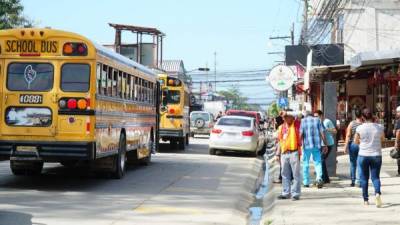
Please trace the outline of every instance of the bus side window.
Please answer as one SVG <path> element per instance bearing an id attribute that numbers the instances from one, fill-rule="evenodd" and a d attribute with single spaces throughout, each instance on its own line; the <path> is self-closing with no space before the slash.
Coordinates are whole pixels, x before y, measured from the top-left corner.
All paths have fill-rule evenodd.
<path id="1" fill-rule="evenodd" d="M 114 69 L 113 74 L 112 92 L 112 96 L 115 97 L 117 97 L 118 91 L 118 70 Z"/>
<path id="2" fill-rule="evenodd" d="M 108 96 L 112 96 L 113 92 L 113 84 L 112 86 L 113 80 L 113 69 L 112 67 L 108 67 L 107 80 L 107 94 Z"/>
<path id="3" fill-rule="evenodd" d="M 134 100 L 137 101 L 138 101 L 138 77 L 135 77 L 134 93 Z"/>
<path id="4" fill-rule="evenodd" d="M 150 94 L 150 104 L 153 104 L 154 99 L 152 98 L 154 97 L 153 92 L 154 92 L 153 87 L 153 83 L 150 83 L 149 96 Z"/>
<path id="5" fill-rule="evenodd" d="M 102 64 L 98 63 L 96 65 L 96 85 L 97 91 L 100 95 L 101 93 L 101 65 Z"/>
<path id="6" fill-rule="evenodd" d="M 124 85 L 123 87 L 124 83 L 123 83 L 124 81 L 122 75 L 122 71 L 118 71 L 118 79 L 117 77 L 118 83 L 117 87 L 118 93 L 118 97 L 121 98 L 125 98 L 123 97 L 124 89 Z"/>
<path id="7" fill-rule="evenodd" d="M 148 90 L 147 92 L 148 88 L 148 81 L 146 80 L 144 80 L 144 102 L 147 103 L 148 101 Z"/>
<path id="8" fill-rule="evenodd" d="M 107 93 L 107 78 L 108 66 L 103 64 L 102 68 L 101 81 L 102 79 L 101 88 L 101 94 L 103 95 L 107 95 L 108 91 Z"/>
<path id="9" fill-rule="evenodd" d="M 141 102 L 143 101 L 143 97 L 142 88 L 143 90 L 142 85 L 142 80 L 143 79 L 139 78 L 139 82 L 138 87 L 139 91 L 138 89 L 138 101 Z"/>
<path id="10" fill-rule="evenodd" d="M 124 76 L 126 80 L 126 87 L 125 94 L 125 98 L 130 100 L 131 98 L 130 94 L 131 92 L 131 76 L 129 74 L 125 73 L 124 72 Z"/>
<path id="11" fill-rule="evenodd" d="M 133 95 L 134 91 L 134 75 L 133 77 L 130 73 L 129 75 L 129 84 L 130 88 L 128 94 L 129 92 L 129 98 L 130 100 L 134 100 L 134 93 Z"/>

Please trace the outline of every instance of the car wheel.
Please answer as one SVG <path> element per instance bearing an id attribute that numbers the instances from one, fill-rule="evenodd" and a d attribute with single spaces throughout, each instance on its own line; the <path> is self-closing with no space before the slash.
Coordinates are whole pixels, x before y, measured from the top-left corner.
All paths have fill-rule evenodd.
<path id="1" fill-rule="evenodd" d="M 212 155 L 216 155 L 216 150 L 211 148 L 209 150 L 209 154 Z"/>

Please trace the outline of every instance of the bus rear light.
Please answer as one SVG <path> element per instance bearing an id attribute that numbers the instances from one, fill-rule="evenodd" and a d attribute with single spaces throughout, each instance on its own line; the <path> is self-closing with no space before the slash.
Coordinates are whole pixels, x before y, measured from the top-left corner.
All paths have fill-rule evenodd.
<path id="1" fill-rule="evenodd" d="M 80 99 L 77 101 L 77 105 L 78 109 L 79 109 L 83 110 L 87 108 L 87 103 L 86 99 Z"/>
<path id="2" fill-rule="evenodd" d="M 86 46 L 83 44 L 78 44 L 78 49 L 77 47 L 78 53 L 83 54 L 86 52 Z"/>
<path id="3" fill-rule="evenodd" d="M 88 54 L 88 50 L 86 44 L 82 43 L 76 43 L 68 42 L 63 45 L 63 55 L 70 56 L 85 56 Z"/>
<path id="4" fill-rule="evenodd" d="M 86 99 L 87 105 L 87 109 L 90 109 L 90 98 L 88 98 Z"/>
<path id="5" fill-rule="evenodd" d="M 86 133 L 89 134 L 90 132 L 90 128 L 91 126 L 89 118 L 87 118 L 86 121 Z"/>
<path id="6" fill-rule="evenodd" d="M 77 103 L 76 99 L 70 99 L 67 101 L 67 105 L 68 109 L 76 109 L 77 105 Z"/>
<path id="7" fill-rule="evenodd" d="M 66 43 L 65 45 L 64 43 L 63 50 L 63 54 L 69 55 L 73 53 L 73 47 L 71 43 Z"/>
<path id="8" fill-rule="evenodd" d="M 169 113 L 172 114 L 176 113 L 175 112 L 175 109 L 171 108 L 170 110 L 169 108 Z"/>
<path id="9" fill-rule="evenodd" d="M 67 104 L 66 100 L 62 99 L 59 101 L 59 107 L 63 109 L 64 108 L 66 108 Z"/>

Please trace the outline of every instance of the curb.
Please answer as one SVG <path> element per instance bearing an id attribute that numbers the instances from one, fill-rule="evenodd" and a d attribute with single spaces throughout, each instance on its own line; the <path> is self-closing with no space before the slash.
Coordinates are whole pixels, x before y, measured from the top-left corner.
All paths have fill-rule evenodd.
<path id="1" fill-rule="evenodd" d="M 249 208 L 251 204 L 256 200 L 254 194 L 257 189 L 259 185 L 262 181 L 264 172 L 263 165 L 264 161 L 257 158 L 252 162 L 251 168 L 247 170 L 245 174 L 246 178 L 244 180 L 242 185 L 238 187 L 239 191 L 238 192 L 238 196 L 235 201 L 233 207 L 233 220 L 228 224 L 233 224 L 235 225 L 244 223 L 239 223 L 236 219 L 244 220 L 246 224 L 249 217 Z"/>
<path id="2" fill-rule="evenodd" d="M 260 225 L 266 225 L 271 223 L 271 221 L 268 217 L 273 210 L 277 202 L 276 200 L 278 195 L 279 195 L 279 185 L 276 185 L 273 183 L 274 179 L 276 173 L 279 172 L 279 167 L 276 163 L 275 164 L 273 159 L 268 161 L 270 166 L 269 173 L 268 191 L 266 195 L 264 196 L 263 201 L 263 213 Z"/>

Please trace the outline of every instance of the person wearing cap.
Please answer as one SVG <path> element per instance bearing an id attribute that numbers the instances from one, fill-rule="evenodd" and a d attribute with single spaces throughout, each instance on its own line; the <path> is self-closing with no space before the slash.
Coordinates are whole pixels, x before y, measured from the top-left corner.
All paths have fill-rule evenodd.
<path id="1" fill-rule="evenodd" d="M 399 105 L 396 109 L 396 113 L 397 119 L 395 127 L 395 149 L 397 149 L 397 151 L 400 151 L 400 107 Z M 397 165 L 398 167 L 397 176 L 400 176 L 400 159 L 397 159 Z"/>
<path id="2" fill-rule="evenodd" d="M 276 154 L 276 160 L 280 162 L 282 171 L 282 193 L 278 197 L 278 199 L 289 199 L 290 197 L 294 200 L 299 200 L 300 198 L 301 185 L 300 176 L 300 166 L 301 146 L 300 129 L 300 125 L 298 121 L 296 123 L 294 114 L 290 111 L 287 111 L 284 115 L 284 122 L 278 129 L 278 142 L 279 150 Z"/>
<path id="3" fill-rule="evenodd" d="M 319 189 L 323 187 L 322 171 L 321 154 L 327 154 L 327 144 L 325 136 L 325 130 L 320 119 L 312 115 L 311 111 L 307 110 L 306 113 L 306 117 L 302 119 L 301 123 L 300 132 L 302 142 L 303 146 L 303 183 L 304 187 L 310 187 L 309 163 L 312 156 L 314 162 L 314 166 L 316 174 L 316 184 Z M 322 142 L 324 146 L 321 145 Z"/>
<path id="4" fill-rule="evenodd" d="M 369 205 L 368 188 L 368 183 L 370 175 L 375 191 L 375 203 L 378 208 L 382 206 L 381 193 L 381 189 L 380 172 L 382 164 L 382 143 L 385 138 L 384 130 L 383 126 L 374 122 L 373 115 L 369 109 L 364 109 L 363 112 L 364 123 L 356 128 L 356 133 L 354 138 L 354 142 L 359 145 L 358 163 L 361 170 L 360 177 L 360 182 L 362 189 L 362 194 L 364 201 L 364 205 Z"/>

